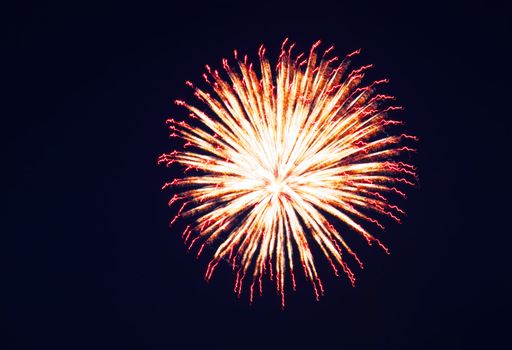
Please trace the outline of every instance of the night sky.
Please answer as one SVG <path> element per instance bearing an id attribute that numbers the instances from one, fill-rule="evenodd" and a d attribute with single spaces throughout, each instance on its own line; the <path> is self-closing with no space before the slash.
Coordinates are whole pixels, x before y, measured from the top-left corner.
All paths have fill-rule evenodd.
<path id="1" fill-rule="evenodd" d="M 509 217 L 510 154 L 506 154 L 511 130 L 509 83 L 511 17 L 504 4 L 487 2 L 481 7 L 465 4 L 365 5 L 317 2 L 272 5 L 250 2 L 201 4 L 187 0 L 178 5 L 168 1 L 165 5 L 131 4 L 50 3 L 40 2 L 20 4 L 2 11 L 3 55 L 2 149 L 2 194 L 0 260 L 0 349 L 275 349 L 461 349 L 506 347 L 510 301 L 510 224 L 503 224 Z M 169 116 L 185 116 L 185 111 L 172 103 L 176 99 L 194 100 L 184 80 L 200 82 L 205 63 L 221 69 L 221 58 L 231 56 L 233 48 L 256 59 L 258 46 L 264 42 L 269 58 L 275 63 L 281 43 L 287 36 L 305 51 L 318 39 L 341 55 L 363 48 L 353 66 L 374 63 L 369 79 L 390 78 L 384 92 L 393 94 L 406 109 L 392 116 L 407 122 L 407 131 L 420 137 L 414 161 L 419 168 L 420 182 L 403 205 L 409 214 L 402 225 L 392 224 L 379 236 L 393 252 L 390 256 L 354 236 L 349 240 L 365 263 L 365 271 L 351 265 L 359 278 L 354 289 L 346 277 L 337 278 L 325 267 L 321 271 L 327 294 L 317 303 L 310 285 L 300 280 L 298 292 L 287 294 L 287 308 L 282 312 L 277 295 L 269 288 L 251 307 L 245 294 L 238 300 L 233 293 L 233 276 L 225 265 L 209 284 L 202 279 L 212 247 L 197 261 L 180 239 L 183 222 L 169 230 L 168 224 L 176 209 L 166 207 L 171 192 L 161 191 L 161 185 L 177 176 L 177 171 L 156 165 L 157 156 L 174 148 L 164 123 Z"/>

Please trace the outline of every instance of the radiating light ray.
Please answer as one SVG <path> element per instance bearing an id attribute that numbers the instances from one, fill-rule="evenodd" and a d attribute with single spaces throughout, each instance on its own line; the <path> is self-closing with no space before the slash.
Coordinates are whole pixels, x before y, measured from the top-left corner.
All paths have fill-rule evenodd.
<path id="1" fill-rule="evenodd" d="M 350 248 L 339 231 L 327 219 L 326 214 L 344 224 L 344 235 L 351 231 L 358 233 L 370 244 L 375 243 L 389 254 L 388 248 L 369 232 L 370 228 L 384 229 L 384 224 L 374 214 L 400 222 L 405 212 L 390 200 L 407 196 L 399 187 L 415 185 L 416 167 L 400 159 L 402 154 L 416 151 L 403 143 L 417 140 L 416 136 L 393 132 L 403 122 L 387 119 L 387 113 L 403 107 L 383 104 L 395 100 L 393 96 L 375 93 L 376 86 L 387 83 L 387 79 L 377 80 L 366 86 L 361 85 L 365 72 L 373 66 L 366 65 L 352 71 L 348 70 L 349 59 L 361 51 L 354 51 L 338 63 L 338 57 L 329 58 L 332 46 L 318 56 L 317 51 L 320 41 L 313 45 L 307 56 L 300 54 L 294 57 L 291 52 L 294 45 L 285 40 L 274 70 L 266 57 L 263 45 L 258 51 L 260 69 L 258 74 L 246 55 L 241 61 L 235 49 L 234 55 L 238 69 L 231 68 L 227 59 L 221 60 L 227 79 L 207 65 L 203 78 L 213 93 L 200 89 L 189 81 L 185 84 L 194 90 L 194 95 L 208 107 L 199 108 L 179 99 L 175 103 L 189 110 L 188 121 L 167 120 L 170 136 L 183 140 L 183 148 L 160 156 L 157 162 L 170 166 L 175 163 L 183 165 L 185 176 L 164 184 L 163 188 L 174 187 L 179 192 L 170 199 L 169 206 L 181 201 L 171 225 L 181 216 L 195 218 L 194 224 L 188 225 L 182 235 L 189 249 L 197 249 L 197 257 L 202 253 L 205 245 L 218 247 L 206 270 L 205 279 L 209 280 L 221 260 L 228 261 L 236 272 L 234 291 L 240 296 L 245 279 L 249 278 L 249 300 L 253 301 L 255 288 L 262 294 L 262 276 L 267 275 L 273 280 L 284 307 L 286 285 L 296 288 L 295 268 L 299 263 L 305 276 L 312 284 L 316 298 L 323 294 L 324 288 L 317 271 L 311 245 L 317 245 L 337 276 L 342 270 L 354 286 L 355 276 L 345 260 L 347 256 L 363 268 L 362 262 Z"/>

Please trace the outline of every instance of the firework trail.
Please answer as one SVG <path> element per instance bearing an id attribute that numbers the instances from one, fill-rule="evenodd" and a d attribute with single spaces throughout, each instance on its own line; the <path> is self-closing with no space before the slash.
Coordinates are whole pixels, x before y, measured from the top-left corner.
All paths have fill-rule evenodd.
<path id="1" fill-rule="evenodd" d="M 187 85 L 193 88 L 195 96 L 207 106 L 207 111 L 179 100 L 175 103 L 189 110 L 189 119 L 185 121 L 167 120 L 171 136 L 183 140 L 183 149 L 159 156 L 158 163 L 170 166 L 175 162 L 185 167 L 185 176 L 167 183 L 163 187 L 179 187 L 169 204 L 180 203 L 171 224 L 181 217 L 195 217 L 195 223 L 186 227 L 183 237 L 190 249 L 195 248 L 199 257 L 204 247 L 216 243 L 216 251 L 206 270 L 205 279 L 209 280 L 221 260 L 227 260 L 236 271 L 235 292 L 240 295 L 244 281 L 249 280 L 249 296 L 251 303 L 255 290 L 262 294 L 262 276 L 267 274 L 274 282 L 284 308 L 285 283 L 296 289 L 295 275 L 298 264 L 313 287 L 317 300 L 324 291 L 310 246 L 316 243 L 336 274 L 343 271 L 354 286 L 355 277 L 345 260 L 353 260 L 363 269 L 362 262 L 346 243 L 341 233 L 327 220 L 326 215 L 344 223 L 345 228 L 362 236 L 369 244 L 376 243 L 389 254 L 388 249 L 367 230 L 385 227 L 376 217 L 386 216 L 398 222 L 405 212 L 389 200 L 406 194 L 399 188 L 416 183 L 415 167 L 396 158 L 404 152 L 414 152 L 413 148 L 403 145 L 408 140 L 417 140 L 414 136 L 392 132 L 401 122 L 387 119 L 387 112 L 402 108 L 395 106 L 382 107 L 392 96 L 375 93 L 375 88 L 388 80 L 378 80 L 366 86 L 360 84 L 369 65 L 351 71 L 347 69 L 350 58 L 360 52 L 355 51 L 338 62 L 338 57 L 330 57 L 331 47 L 318 55 L 319 41 L 313 45 L 308 55 L 292 56 L 293 45 L 284 40 L 275 70 L 266 58 L 263 45 L 259 50 L 260 75 L 246 57 L 240 58 L 235 50 L 234 55 L 238 69 L 233 69 L 224 58 L 223 67 L 229 79 L 223 79 L 218 71 L 207 66 L 203 77 L 215 94 L 204 91 L 187 81 Z"/>

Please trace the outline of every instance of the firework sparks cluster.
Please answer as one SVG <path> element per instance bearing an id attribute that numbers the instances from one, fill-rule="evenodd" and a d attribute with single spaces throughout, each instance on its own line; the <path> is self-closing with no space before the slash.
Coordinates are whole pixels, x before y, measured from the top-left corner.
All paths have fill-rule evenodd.
<path id="1" fill-rule="evenodd" d="M 207 65 L 203 78 L 209 84 L 206 91 L 186 82 L 194 91 L 195 96 L 207 107 L 199 108 L 180 100 L 175 102 L 189 111 L 187 120 L 167 119 L 171 137 L 182 140 L 180 149 L 160 156 L 157 162 L 169 166 L 176 163 L 184 167 L 184 176 L 167 183 L 162 188 L 175 187 L 175 193 L 168 204 L 178 208 L 171 225 L 180 217 L 194 217 L 194 224 L 186 226 L 182 238 L 198 257 L 207 245 L 217 248 L 206 270 L 205 279 L 209 280 L 222 260 L 229 261 L 236 274 L 234 291 L 239 295 L 245 282 L 249 287 L 249 296 L 251 303 L 256 292 L 262 293 L 262 276 L 267 275 L 274 282 L 284 308 L 286 284 L 296 289 L 297 265 L 312 284 L 317 300 L 324 292 L 311 248 L 313 244 L 318 246 L 336 275 L 343 271 L 353 285 L 356 278 L 347 261 L 351 261 L 363 268 L 362 262 L 345 241 L 344 235 L 357 233 L 370 244 L 375 243 L 389 254 L 388 248 L 368 231 L 385 228 L 380 217 L 388 217 L 400 223 L 405 212 L 390 201 L 406 196 L 403 189 L 416 183 L 415 167 L 402 160 L 403 154 L 416 151 L 407 145 L 417 137 L 395 131 L 402 122 L 387 118 L 388 112 L 402 108 L 389 104 L 395 97 L 376 93 L 377 86 L 388 82 L 384 78 L 362 86 L 363 75 L 372 65 L 366 65 L 352 71 L 348 70 L 349 61 L 359 50 L 340 59 L 331 55 L 333 47 L 319 53 L 320 40 L 313 45 L 308 55 L 292 55 L 294 45 L 284 41 L 275 68 L 270 65 L 262 45 L 259 50 L 259 74 L 249 59 L 234 52 L 237 69 L 233 69 L 224 58 L 222 62 L 227 79 Z"/>

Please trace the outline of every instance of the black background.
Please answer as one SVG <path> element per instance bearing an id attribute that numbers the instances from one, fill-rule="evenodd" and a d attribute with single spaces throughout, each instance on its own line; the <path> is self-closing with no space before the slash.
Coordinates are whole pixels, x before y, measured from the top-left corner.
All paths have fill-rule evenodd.
<path id="1" fill-rule="evenodd" d="M 163 4 L 24 3 L 5 10 L 3 23 L 4 45 L 2 124 L 1 298 L 0 311 L 3 349 L 153 349 L 198 348 L 458 349 L 506 347 L 510 300 L 508 257 L 510 228 L 504 224 L 511 202 L 507 199 L 510 155 L 505 154 L 510 133 L 510 103 L 507 98 L 511 18 L 504 4 L 487 2 L 483 5 L 422 3 L 365 5 L 320 2 L 267 4 L 253 2 L 223 3 L 169 2 Z M 389 256 L 354 239 L 355 247 L 366 263 L 366 269 L 358 272 L 356 289 L 345 279 L 322 273 L 328 293 L 317 303 L 308 284 L 301 281 L 299 291 L 288 293 L 287 308 L 281 312 L 278 298 L 269 290 L 250 307 L 245 294 L 239 301 L 232 291 L 232 274 L 223 267 L 209 285 L 202 278 L 211 249 L 197 262 L 178 237 L 183 227 L 167 228 L 174 209 L 166 206 L 170 193 L 159 190 L 162 184 L 177 175 L 171 170 L 156 166 L 156 156 L 173 148 L 163 121 L 168 117 L 184 115 L 171 101 L 180 97 L 192 101 L 184 80 L 200 81 L 205 63 L 221 68 L 220 58 L 230 56 L 234 48 L 255 58 L 258 46 L 263 42 L 271 59 L 275 60 L 282 40 L 288 36 L 304 51 L 319 38 L 327 48 L 333 43 L 339 56 L 362 47 L 354 66 L 375 63 L 371 78 L 391 78 L 385 91 L 394 94 L 406 109 L 395 117 L 407 121 L 407 130 L 421 138 L 415 160 L 420 170 L 420 183 L 404 204 L 409 214 L 403 225 L 393 225 L 380 237 L 393 251 Z"/>

